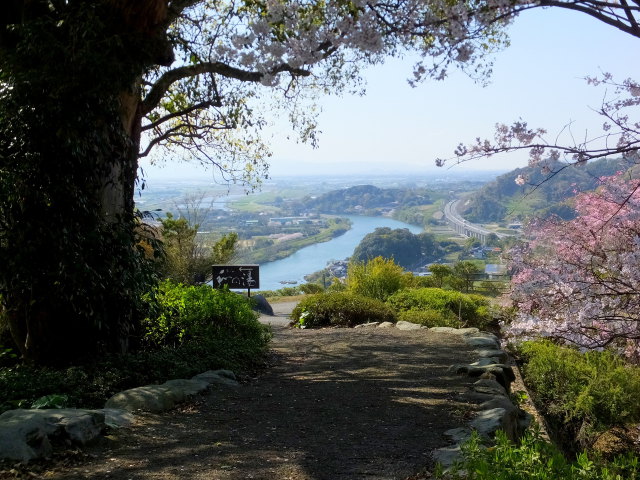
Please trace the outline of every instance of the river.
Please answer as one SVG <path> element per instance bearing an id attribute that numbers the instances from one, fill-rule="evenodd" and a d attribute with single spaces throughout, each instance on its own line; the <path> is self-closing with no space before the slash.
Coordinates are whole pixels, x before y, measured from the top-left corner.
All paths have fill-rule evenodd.
<path id="1" fill-rule="evenodd" d="M 260 290 L 275 290 L 283 287 L 282 281 L 304 283 L 304 276 L 323 269 L 330 260 L 342 260 L 352 255 L 354 250 L 365 235 L 372 232 L 379 227 L 388 227 L 393 229 L 406 228 L 415 234 L 423 232 L 422 228 L 418 227 L 386 217 L 350 216 L 342 216 L 350 219 L 352 223 L 352 228 L 344 234 L 329 241 L 315 244 L 306 247 L 283 259 L 266 263 L 260 265 Z"/>

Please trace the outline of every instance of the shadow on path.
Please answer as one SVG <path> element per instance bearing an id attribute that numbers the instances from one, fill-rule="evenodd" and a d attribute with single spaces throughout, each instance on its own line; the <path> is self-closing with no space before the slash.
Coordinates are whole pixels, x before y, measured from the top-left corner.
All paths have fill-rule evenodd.
<path id="1" fill-rule="evenodd" d="M 473 352 L 456 336 L 420 331 L 404 332 L 393 329 L 345 329 L 299 330 L 274 327 L 275 366 L 253 381 L 235 388 L 215 390 L 194 405 L 160 415 L 145 415 L 141 426 L 119 433 L 120 438 L 100 447 L 95 461 L 66 472 L 51 475 L 47 478 L 146 479 L 267 479 L 273 480 L 403 479 L 430 466 L 430 451 L 447 444 L 442 432 L 467 423 L 464 414 L 470 409 L 461 396 L 471 380 L 446 373 L 452 363 L 471 361 Z"/>

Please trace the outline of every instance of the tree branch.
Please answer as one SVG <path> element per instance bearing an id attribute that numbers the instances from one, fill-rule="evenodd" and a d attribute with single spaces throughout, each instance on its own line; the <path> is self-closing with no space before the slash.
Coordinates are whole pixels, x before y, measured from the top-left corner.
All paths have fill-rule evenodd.
<path id="1" fill-rule="evenodd" d="M 292 67 L 286 64 L 278 66 L 266 73 L 254 71 L 247 71 L 236 68 L 221 62 L 204 62 L 199 64 L 175 68 L 166 72 L 157 80 L 147 96 L 142 103 L 142 114 L 145 115 L 152 111 L 159 103 L 172 84 L 180 80 L 196 76 L 205 73 L 211 73 L 216 74 L 246 82 L 260 82 L 267 74 L 274 75 L 285 72 L 290 73 L 295 76 L 308 76 L 312 73 L 307 70 Z"/>
<path id="2" fill-rule="evenodd" d="M 141 130 L 145 131 L 153 129 L 170 120 L 174 118 L 189 114 L 197 110 L 205 109 L 211 107 L 221 107 L 222 105 L 218 99 L 217 101 L 205 101 L 201 102 L 183 110 L 166 115 L 155 121 L 149 124 L 142 126 Z"/>

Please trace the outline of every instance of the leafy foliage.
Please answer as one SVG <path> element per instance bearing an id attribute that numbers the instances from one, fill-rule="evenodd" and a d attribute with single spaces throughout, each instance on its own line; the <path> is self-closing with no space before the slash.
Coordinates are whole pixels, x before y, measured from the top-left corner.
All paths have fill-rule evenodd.
<path id="1" fill-rule="evenodd" d="M 225 235 L 211 246 L 204 245 L 202 241 L 197 239 L 199 224 L 191 225 L 185 217 L 174 218 L 171 213 L 167 213 L 165 218 L 161 219 L 163 242 L 163 250 L 164 256 L 161 269 L 161 275 L 175 282 L 190 284 L 194 283 L 198 280 L 202 283 L 211 273 L 211 265 L 228 263 L 234 255 L 236 243 L 238 238 L 237 234 L 233 233 Z"/>
<path id="2" fill-rule="evenodd" d="M 608 351 L 582 353 L 575 349 L 542 341 L 526 342 L 519 347 L 524 361 L 524 375 L 528 384 L 535 393 L 536 402 L 550 415 L 564 425 L 568 438 L 577 438 L 584 446 L 588 446 L 593 439 L 594 433 L 601 432 L 613 426 L 640 421 L 640 405 L 637 400 L 640 394 L 640 367 L 628 365 L 618 356 Z"/>
<path id="3" fill-rule="evenodd" d="M 382 257 L 377 257 L 364 262 L 351 261 L 347 269 L 346 286 L 348 291 L 360 295 L 384 301 L 395 292 L 408 285 L 410 279 L 408 275 L 404 273 L 404 269 L 398 265 L 391 259 L 386 259 Z"/>
<path id="4" fill-rule="evenodd" d="M 392 309 L 384 303 L 378 300 L 349 292 L 333 292 L 308 296 L 299 303 L 293 311 L 291 316 L 295 325 L 300 327 L 307 328 L 330 326 L 352 327 L 358 324 L 373 322 L 395 322 L 396 318 Z"/>
<path id="5" fill-rule="evenodd" d="M 398 321 L 405 321 L 422 325 L 428 327 L 448 327 L 459 328 L 463 326 L 462 322 L 459 321 L 457 317 L 452 311 L 431 309 L 432 308 L 412 308 L 407 310 L 400 310 L 397 315 L 398 317 Z"/>
<path id="6" fill-rule="evenodd" d="M 263 365 L 263 358 L 271 336 L 269 329 L 259 323 L 246 298 L 230 292 L 218 291 L 206 286 L 192 287 L 177 285 L 165 280 L 154 295 L 146 299 L 151 305 L 145 322 L 145 348 L 135 353 L 123 355 L 106 355 L 86 364 L 65 368 L 48 368 L 22 364 L 0 370 L 0 411 L 13 408 L 28 408 L 39 399 L 46 396 L 52 401 L 59 397 L 67 397 L 66 404 L 72 407 L 102 407 L 107 399 L 116 392 L 146 384 L 159 383 L 175 378 L 187 378 L 210 369 L 225 368 L 239 373 L 251 371 Z"/>
<path id="7" fill-rule="evenodd" d="M 352 256 L 352 260 L 363 262 L 379 257 L 392 259 L 399 265 L 406 268 L 411 268 L 418 264 L 429 262 L 443 253 L 433 235 L 427 233 L 413 234 L 407 229 L 393 229 L 386 227 L 381 227 L 366 235 L 357 246 Z"/>
<path id="8" fill-rule="evenodd" d="M 442 318 L 442 326 L 449 326 L 453 322 L 455 327 L 468 326 L 478 327 L 482 329 L 487 327 L 492 320 L 489 310 L 489 303 L 487 299 L 478 295 L 472 295 L 435 288 L 422 288 L 418 289 L 407 289 L 399 291 L 387 299 L 387 303 L 399 312 L 409 312 L 419 310 L 430 312 L 437 312 Z M 412 313 L 403 315 L 408 319 L 412 318 Z M 420 320 L 420 316 L 415 316 L 416 320 Z M 429 317 L 425 316 L 425 320 Z"/>
<path id="9" fill-rule="evenodd" d="M 551 337 L 589 349 L 596 349 L 609 346 L 617 349 L 631 360 L 640 362 L 640 315 L 640 251 L 638 247 L 640 240 L 640 200 L 639 181 L 618 176 L 602 179 L 603 185 L 598 191 L 583 193 L 576 197 L 576 218 L 570 221 L 551 219 L 531 225 L 531 241 L 512 250 L 512 267 L 516 273 L 513 279 L 512 297 L 519 310 L 517 318 L 509 327 L 507 333 L 514 338 L 525 339 L 538 336 Z"/>
<path id="10" fill-rule="evenodd" d="M 229 291 L 214 289 L 208 286 L 186 286 L 168 281 L 163 281 L 151 298 L 150 315 L 142 321 L 145 343 L 151 346 L 177 346 L 187 342 L 206 340 L 223 335 L 230 335 L 246 337 L 247 341 L 255 341 L 264 343 L 267 337 L 267 329 L 257 321 L 257 315 L 252 309 L 250 301 L 245 297 Z"/>
<path id="11" fill-rule="evenodd" d="M 503 431 L 496 432 L 496 445 L 488 448 L 483 445 L 480 437 L 475 431 L 469 440 L 462 445 L 463 458 L 446 473 L 438 472 L 435 478 L 455 480 L 519 480 L 523 479 L 548 480 L 635 480 L 640 478 L 640 467 L 637 457 L 631 455 L 621 456 L 610 462 L 599 461 L 582 452 L 573 463 L 568 461 L 554 445 L 544 440 L 537 430 L 527 432 L 517 445 L 512 444 Z"/>
<path id="12" fill-rule="evenodd" d="M 66 362 L 103 351 L 124 349 L 142 314 L 141 295 L 154 280 L 140 247 L 136 248 L 135 230 L 138 223 L 133 211 L 133 191 L 136 155 L 127 139 L 118 107 L 118 95 L 139 76 L 145 53 L 127 48 L 133 40 L 125 35 L 117 39 L 110 30 L 112 17 L 102 2 L 73 2 L 58 19 L 46 15 L 13 28 L 14 48 L 0 50 L 0 265 L 0 294 L 5 315 L 20 354 L 29 360 L 43 363 Z M 124 208 L 116 213 L 105 201 L 108 182 L 126 178 L 129 186 L 120 191 L 121 197 L 111 199 Z M 118 169 L 115 164 L 133 166 L 133 178 L 130 169 Z"/>

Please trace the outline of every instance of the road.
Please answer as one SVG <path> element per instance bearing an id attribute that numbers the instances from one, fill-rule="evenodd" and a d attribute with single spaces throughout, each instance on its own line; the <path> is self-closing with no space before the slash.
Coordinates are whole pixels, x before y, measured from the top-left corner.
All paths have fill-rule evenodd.
<path id="1" fill-rule="evenodd" d="M 457 207 L 460 200 L 455 200 L 445 204 L 444 213 L 446 219 L 454 225 L 456 232 L 468 236 L 485 237 L 494 234 L 500 239 L 514 235 L 495 232 L 484 228 L 479 225 L 470 222 L 464 219 L 458 212 Z"/>

